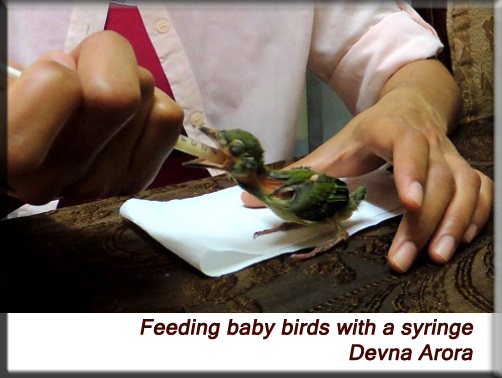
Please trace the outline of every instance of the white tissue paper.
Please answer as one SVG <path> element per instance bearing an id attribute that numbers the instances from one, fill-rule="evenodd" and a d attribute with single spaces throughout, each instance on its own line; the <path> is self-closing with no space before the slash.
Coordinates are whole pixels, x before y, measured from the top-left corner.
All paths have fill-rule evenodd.
<path id="1" fill-rule="evenodd" d="M 281 231 L 253 238 L 254 232 L 280 225 L 283 221 L 267 208 L 253 209 L 244 207 L 240 199 L 243 190 L 236 186 L 227 189 L 193 198 L 165 201 L 130 199 L 121 206 L 120 214 L 136 224 L 164 246 L 208 276 L 219 276 L 240 270 L 252 264 L 283 254 L 318 245 L 333 237 L 333 227 L 315 225 L 288 231 Z M 382 169 L 363 176 L 345 179 L 351 191 L 361 184 L 367 185 L 367 196 L 350 218 L 342 223 L 350 235 L 390 218 L 402 214 L 402 207 L 398 199 L 392 174 Z"/>

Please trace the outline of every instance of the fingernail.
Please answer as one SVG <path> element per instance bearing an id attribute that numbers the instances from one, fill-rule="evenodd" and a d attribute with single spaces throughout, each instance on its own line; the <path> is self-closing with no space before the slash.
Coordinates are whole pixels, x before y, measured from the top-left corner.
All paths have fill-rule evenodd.
<path id="1" fill-rule="evenodd" d="M 410 184 L 408 192 L 408 195 L 419 207 L 422 206 L 423 200 L 423 190 L 422 186 L 419 182 L 415 181 Z"/>
<path id="2" fill-rule="evenodd" d="M 73 70 L 75 70 L 75 64 L 70 57 L 63 53 L 58 51 L 55 51 L 50 53 L 50 58 L 51 60 L 60 64 Z"/>
<path id="3" fill-rule="evenodd" d="M 415 244 L 411 241 L 407 241 L 401 246 L 395 254 L 392 259 L 393 262 L 398 268 L 402 273 L 408 270 L 413 262 L 417 253 L 417 248 Z"/>
<path id="4" fill-rule="evenodd" d="M 450 235 L 443 235 L 439 240 L 436 245 L 434 249 L 434 252 L 445 262 L 449 261 L 451 257 L 453 254 L 455 246 L 455 239 Z"/>
<path id="5" fill-rule="evenodd" d="M 464 236 L 464 240 L 466 243 L 470 243 L 474 238 L 477 233 L 478 229 L 476 225 L 473 222 L 468 228 Z"/>

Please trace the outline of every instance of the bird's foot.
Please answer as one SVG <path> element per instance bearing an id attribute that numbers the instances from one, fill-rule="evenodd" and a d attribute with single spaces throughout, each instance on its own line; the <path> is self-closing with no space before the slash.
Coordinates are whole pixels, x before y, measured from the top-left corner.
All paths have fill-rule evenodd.
<path id="1" fill-rule="evenodd" d="M 348 234 L 344 229 L 342 233 L 336 238 L 332 239 L 321 245 L 314 248 L 312 251 L 304 253 L 296 253 L 291 255 L 291 258 L 295 260 L 300 261 L 306 260 L 312 258 L 317 255 L 326 252 L 330 250 L 339 244 L 348 240 Z"/>
<path id="2" fill-rule="evenodd" d="M 254 239 L 259 236 L 276 232 L 281 231 L 285 231 L 292 230 L 298 228 L 303 227 L 303 225 L 291 222 L 285 222 L 280 225 L 276 227 L 271 228 L 260 231 L 254 233 L 253 238 Z"/>

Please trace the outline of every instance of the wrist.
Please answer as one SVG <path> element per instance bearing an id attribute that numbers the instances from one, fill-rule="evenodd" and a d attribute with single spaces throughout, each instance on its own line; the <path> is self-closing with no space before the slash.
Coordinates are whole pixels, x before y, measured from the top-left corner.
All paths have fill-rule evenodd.
<path id="1" fill-rule="evenodd" d="M 442 134 L 446 135 L 453 130 L 456 124 L 456 111 L 452 111 L 450 106 L 444 106 L 436 102 L 429 96 L 425 93 L 412 87 L 403 86 L 395 89 L 387 93 L 378 102 L 384 104 L 388 108 L 384 111 L 388 114 L 401 115 L 403 118 L 415 121 L 411 123 L 417 127 L 430 128 L 434 128 Z"/>
<path id="2" fill-rule="evenodd" d="M 449 133 L 456 127 L 461 109 L 462 105 L 462 100 L 460 90 L 456 82 L 446 68 L 438 61 L 434 59 L 428 59 L 411 63 L 404 66 L 395 73 L 387 82 L 384 86 L 380 94 L 380 100 L 392 94 L 394 101 L 400 100 L 401 104 L 405 103 L 416 104 L 414 107 L 419 110 L 422 108 L 435 114 L 435 118 L 440 121 L 445 133 Z"/>

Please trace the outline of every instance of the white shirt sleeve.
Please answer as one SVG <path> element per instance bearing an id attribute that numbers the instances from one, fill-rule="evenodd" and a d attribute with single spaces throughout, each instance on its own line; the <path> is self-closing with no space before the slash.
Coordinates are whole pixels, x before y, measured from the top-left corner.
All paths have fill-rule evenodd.
<path id="1" fill-rule="evenodd" d="M 431 26 L 426 23 L 410 6 L 401 1 L 382 1 L 378 2 L 337 2 L 316 7 L 311 48 L 309 59 L 309 68 L 336 91 L 352 113 L 356 114 L 375 104 L 382 88 L 388 79 L 403 66 L 411 62 L 432 57 L 439 53 L 444 46 Z"/>

